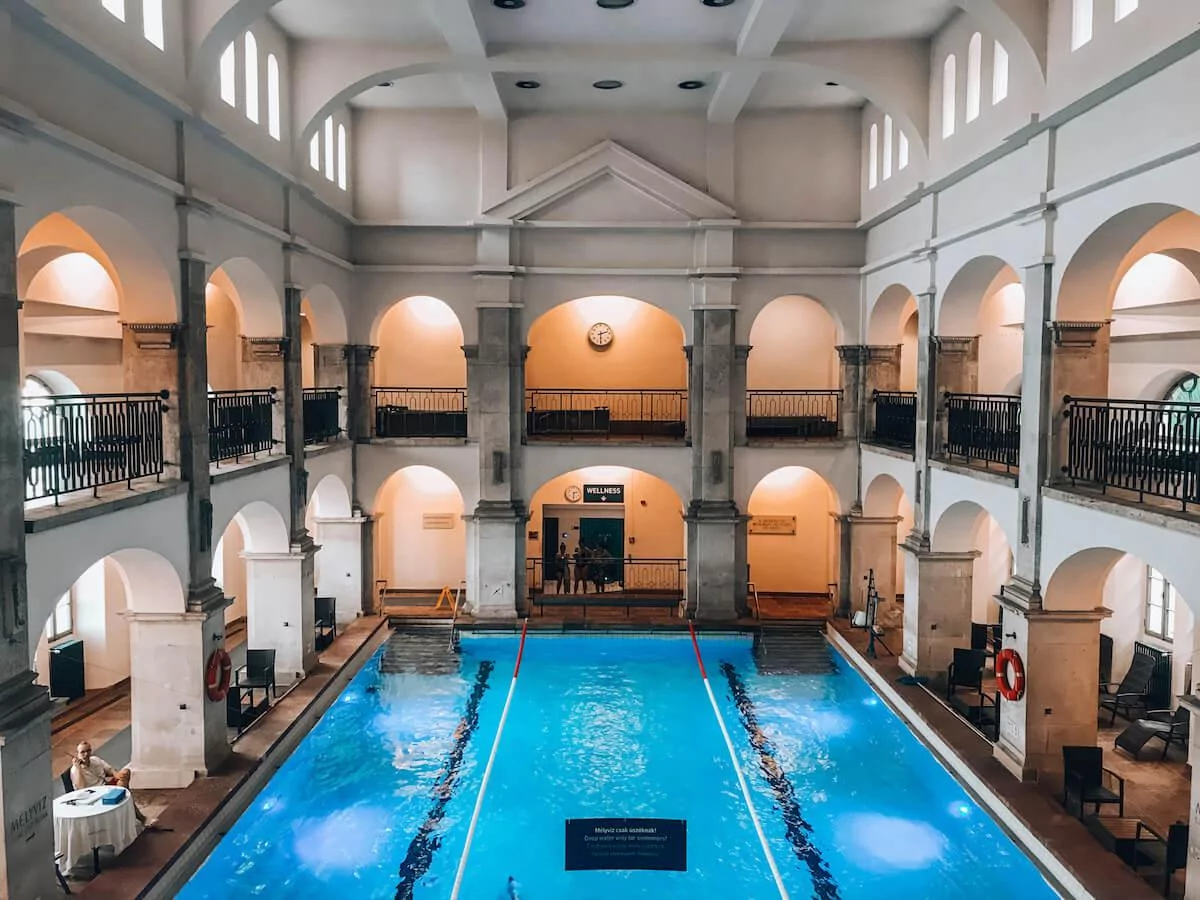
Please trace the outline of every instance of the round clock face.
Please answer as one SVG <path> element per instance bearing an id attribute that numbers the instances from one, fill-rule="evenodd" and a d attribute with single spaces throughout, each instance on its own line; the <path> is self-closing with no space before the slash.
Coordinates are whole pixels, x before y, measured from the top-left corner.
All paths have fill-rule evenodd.
<path id="1" fill-rule="evenodd" d="M 571 485 L 566 488 L 564 494 L 566 500 L 573 503 L 578 502 L 582 496 L 581 488 L 575 485 Z"/>
<path id="2" fill-rule="evenodd" d="M 591 327 L 588 332 L 588 339 L 590 344 L 597 349 L 605 349 L 611 345 L 615 336 L 612 328 L 607 324 L 602 322 L 598 322 Z"/>

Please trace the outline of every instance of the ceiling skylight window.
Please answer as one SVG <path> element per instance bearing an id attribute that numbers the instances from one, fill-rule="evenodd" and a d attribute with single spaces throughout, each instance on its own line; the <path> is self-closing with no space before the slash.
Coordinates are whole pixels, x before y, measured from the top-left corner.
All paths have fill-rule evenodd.
<path id="1" fill-rule="evenodd" d="M 997 41 L 994 46 L 992 104 L 997 105 L 1007 97 L 1009 86 L 1009 55 L 1002 45 Z"/>
<path id="2" fill-rule="evenodd" d="M 970 122 L 979 118 L 981 106 L 982 36 L 978 31 L 972 35 L 969 45 L 967 60 L 967 75 L 965 121 Z"/>
<path id="3" fill-rule="evenodd" d="M 898 163 L 897 170 L 902 171 L 908 166 L 910 153 L 909 142 L 904 132 L 900 131 L 898 139 Z"/>
<path id="4" fill-rule="evenodd" d="M 1120 21 L 1137 10 L 1139 4 L 1139 0 L 1116 0 L 1115 7 L 1115 21 Z"/>
<path id="5" fill-rule="evenodd" d="M 273 54 L 269 54 L 267 58 L 267 108 L 268 130 L 271 137 L 277 141 L 281 139 L 280 84 L 280 75 L 277 57 Z"/>
<path id="6" fill-rule="evenodd" d="M 952 54 L 945 59 L 943 67 L 942 100 L 942 139 L 950 138 L 955 132 L 956 122 L 956 57 Z"/>
<path id="7" fill-rule="evenodd" d="M 161 50 L 165 49 L 165 37 L 163 13 L 163 0 L 143 0 L 142 10 L 143 26 L 143 34 L 146 40 Z"/>
<path id="8" fill-rule="evenodd" d="M 318 172 L 320 171 L 320 134 L 314 134 L 310 142 L 309 155 L 309 163 L 312 169 Z"/>
<path id="9" fill-rule="evenodd" d="M 1072 40 L 1071 45 L 1072 51 L 1078 50 L 1092 40 L 1093 31 L 1094 0 L 1073 0 L 1072 21 Z"/>
<path id="10" fill-rule="evenodd" d="M 245 45 L 245 77 L 246 99 L 246 117 L 256 124 L 260 121 L 259 92 L 259 67 L 258 48 L 256 39 L 251 32 L 247 32 L 244 39 Z"/>
<path id="11" fill-rule="evenodd" d="M 104 9 L 123 23 L 126 19 L 126 11 L 125 0 L 101 0 L 101 4 Z"/>
<path id="12" fill-rule="evenodd" d="M 878 124 L 876 123 L 871 125 L 869 136 L 869 172 L 868 179 L 869 189 L 873 189 L 877 187 L 878 181 L 878 165 L 879 145 Z"/>
<path id="13" fill-rule="evenodd" d="M 886 181 L 891 177 L 892 173 L 893 147 L 893 134 L 894 126 L 893 121 L 890 115 L 885 115 L 884 120 L 882 158 L 882 180 Z"/>
<path id="14" fill-rule="evenodd" d="M 219 63 L 220 96 L 223 101 L 230 106 L 236 106 L 237 102 L 236 75 L 236 55 L 235 46 L 231 43 L 221 55 Z"/>
<path id="15" fill-rule="evenodd" d="M 324 144 L 323 148 L 324 152 L 324 173 L 327 180 L 334 181 L 336 173 L 335 168 L 334 145 L 334 123 L 332 117 L 329 117 L 325 120 L 323 128 Z"/>
<path id="16" fill-rule="evenodd" d="M 346 191 L 348 183 L 347 166 L 347 132 L 344 125 L 339 124 L 337 132 L 337 155 L 338 175 L 337 180 L 339 189 Z"/>

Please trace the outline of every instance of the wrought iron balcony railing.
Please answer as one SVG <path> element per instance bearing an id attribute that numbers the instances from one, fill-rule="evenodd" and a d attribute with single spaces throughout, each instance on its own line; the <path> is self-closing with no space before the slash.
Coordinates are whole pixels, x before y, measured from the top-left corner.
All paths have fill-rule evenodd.
<path id="1" fill-rule="evenodd" d="M 546 593 L 634 593 L 682 598 L 686 590 L 686 560 L 682 558 L 662 558 L 648 559 L 618 558 L 588 559 L 578 566 L 573 558 L 568 560 L 564 570 L 557 561 L 530 557 L 526 562 L 527 588 L 530 596 Z"/>
<path id="2" fill-rule="evenodd" d="M 306 445 L 321 444 L 335 439 L 341 433 L 340 420 L 340 388 L 304 389 L 303 396 L 304 441 Z"/>
<path id="3" fill-rule="evenodd" d="M 877 391 L 873 392 L 874 422 L 869 442 L 911 451 L 915 448 L 916 426 L 916 392 Z"/>
<path id="4" fill-rule="evenodd" d="M 960 458 L 968 462 L 1002 466 L 1011 473 L 1019 464 L 1021 399 L 1018 395 L 958 394 L 946 394 L 947 426 L 945 453 L 949 459 Z"/>
<path id="5" fill-rule="evenodd" d="M 211 391 L 208 395 L 210 462 L 216 463 L 245 456 L 256 457 L 259 452 L 269 452 L 274 445 L 273 408 L 276 401 L 277 388 L 260 390 Z"/>
<path id="6" fill-rule="evenodd" d="M 688 391 L 670 389 L 616 390 L 531 389 L 526 391 L 526 432 L 529 437 L 596 438 L 654 438 L 681 439 L 685 436 L 688 405 Z"/>
<path id="7" fill-rule="evenodd" d="M 375 425 L 375 436 L 381 438 L 427 438 L 440 437 L 463 438 L 467 437 L 467 391 L 462 388 L 428 388 L 376 387 L 372 389 Z"/>
<path id="8" fill-rule="evenodd" d="M 1065 459 L 1063 474 L 1073 485 L 1132 494 L 1141 502 L 1147 497 L 1162 498 L 1179 504 L 1183 510 L 1200 502 L 1200 404 L 1159 401 L 1066 397 L 1064 413 L 1067 431 Z"/>
<path id="9" fill-rule="evenodd" d="M 56 505 L 62 495 L 89 489 L 95 491 L 100 487 L 150 476 L 159 477 L 164 469 L 163 417 L 169 392 L 165 390 L 158 393 L 68 395 L 22 399 L 24 439 L 25 500 L 33 500 L 54 497 Z"/>
<path id="10" fill-rule="evenodd" d="M 842 390 L 754 390 L 747 393 L 746 434 L 748 438 L 778 438 L 811 439 L 835 438 L 839 435 Z"/>

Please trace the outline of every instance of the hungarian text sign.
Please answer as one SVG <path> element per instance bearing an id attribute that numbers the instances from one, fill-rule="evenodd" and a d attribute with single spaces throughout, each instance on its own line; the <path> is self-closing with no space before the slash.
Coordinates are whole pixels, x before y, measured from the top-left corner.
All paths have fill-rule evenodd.
<path id="1" fill-rule="evenodd" d="M 569 871 L 590 870 L 640 870 L 687 871 L 686 820 L 630 818 L 605 818 L 600 819 L 572 819 L 566 821 L 566 840 L 565 869 Z"/>

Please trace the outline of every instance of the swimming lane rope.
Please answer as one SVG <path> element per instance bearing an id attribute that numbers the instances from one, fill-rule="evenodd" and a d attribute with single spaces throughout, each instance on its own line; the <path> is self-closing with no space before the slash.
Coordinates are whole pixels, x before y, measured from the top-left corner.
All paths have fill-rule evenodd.
<path id="1" fill-rule="evenodd" d="M 475 832 L 493 767 L 513 697 L 522 660 L 528 625 L 528 617 L 523 624 L 518 652 L 510 685 L 491 750 L 486 765 L 470 822 L 462 855 L 458 867 L 451 895 L 451 900 L 458 900 Z"/>
<path id="2" fill-rule="evenodd" d="M 704 665 L 693 624 L 690 620 L 688 624 L 697 661 L 707 694 L 726 746 L 747 808 L 780 896 L 781 900 L 790 900 L 789 896 L 752 801 L 748 785 L 739 763 L 737 755 L 711 687 Z"/>

